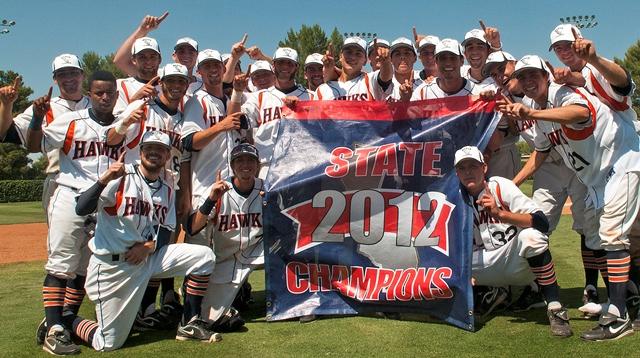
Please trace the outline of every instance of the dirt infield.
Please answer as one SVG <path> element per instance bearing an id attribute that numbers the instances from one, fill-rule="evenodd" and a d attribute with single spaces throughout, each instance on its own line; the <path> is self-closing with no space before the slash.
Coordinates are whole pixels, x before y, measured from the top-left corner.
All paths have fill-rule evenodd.
<path id="1" fill-rule="evenodd" d="M 34 223 L 31 224 L 0 225 L 0 264 L 43 260 L 47 260 L 47 249 L 46 244 L 47 228 L 45 223 Z M 568 201 L 563 208 L 563 214 L 570 214 L 570 201 Z M 181 235 L 177 242 L 183 242 L 183 235 Z"/>
<path id="2" fill-rule="evenodd" d="M 31 224 L 0 225 L 0 264 L 19 262 L 45 260 L 47 256 L 46 238 L 47 234 L 47 227 L 45 223 L 35 223 Z"/>

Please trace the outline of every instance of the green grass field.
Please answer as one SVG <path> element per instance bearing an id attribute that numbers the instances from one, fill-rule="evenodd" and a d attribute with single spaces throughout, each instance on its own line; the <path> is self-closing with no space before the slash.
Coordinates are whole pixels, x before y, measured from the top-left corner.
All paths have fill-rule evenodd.
<path id="1" fill-rule="evenodd" d="M 222 356 L 296 357 L 303 356 L 353 356 L 357 357 L 380 356 L 495 356 L 499 357 L 516 356 L 554 357 L 559 356 L 632 356 L 640 350 L 640 339 L 634 335 L 618 341 L 596 343 L 580 341 L 579 333 L 596 325 L 595 321 L 583 320 L 577 310 L 582 292 L 582 272 L 579 254 L 579 237 L 570 230 L 570 217 L 564 216 L 551 240 L 553 254 L 562 290 L 563 301 L 569 307 L 574 336 L 566 340 L 550 337 L 545 309 L 518 314 L 507 312 L 499 313 L 472 333 L 444 324 L 392 320 L 363 317 L 329 318 L 305 324 L 296 321 L 269 323 L 265 322 L 264 293 L 264 271 L 257 271 L 250 278 L 256 301 L 251 311 L 242 315 L 248 320 L 245 332 L 225 334 L 222 342 L 210 345 L 192 342 L 175 342 L 173 332 L 148 332 L 131 336 L 125 346 L 109 356 L 199 357 Z M 6 279 L 0 283 L 0 301 L 4 307 L 0 312 L 2 331 L 0 335 L 0 357 L 47 355 L 35 343 L 35 329 L 43 314 L 40 292 L 44 274 L 42 262 L 0 265 L 0 272 Z M 87 300 L 80 311 L 86 317 L 94 317 L 91 305 Z M 83 346 L 83 356 L 98 356 L 90 347 Z"/>
<path id="2" fill-rule="evenodd" d="M 25 202 L 23 203 L 0 203 L 0 225 L 9 224 L 16 224 L 31 223 L 44 222 L 46 221 L 41 202 Z"/>

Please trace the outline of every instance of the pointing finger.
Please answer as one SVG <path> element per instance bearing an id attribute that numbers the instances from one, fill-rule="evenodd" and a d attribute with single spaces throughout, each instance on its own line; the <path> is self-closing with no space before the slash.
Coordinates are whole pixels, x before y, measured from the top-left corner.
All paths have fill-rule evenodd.
<path id="1" fill-rule="evenodd" d="M 120 163 L 124 163 L 125 155 L 125 151 L 123 150 L 120 155 L 118 159 L 119 164 Z"/>
<path id="2" fill-rule="evenodd" d="M 46 102 L 47 102 L 51 99 L 53 88 L 51 85 L 46 96 Z"/>
<path id="3" fill-rule="evenodd" d="M 413 26 L 412 29 L 413 34 L 414 38 L 414 42 L 418 43 L 418 34 L 415 26 Z"/>
<path id="4" fill-rule="evenodd" d="M 248 38 L 248 34 L 246 32 L 243 36 L 242 41 L 241 39 L 241 44 L 244 46 Z"/>
<path id="5" fill-rule="evenodd" d="M 479 23 L 481 28 L 485 33 L 487 29 L 487 28 L 485 24 L 482 19 L 479 19 Z"/>
<path id="6" fill-rule="evenodd" d="M 158 19 L 157 21 L 158 25 L 169 15 L 169 12 L 167 11 L 165 11 Z"/>
<path id="7" fill-rule="evenodd" d="M 156 85 L 160 79 L 160 77 L 156 75 L 156 76 L 149 81 L 148 84 L 152 85 Z"/>
<path id="8" fill-rule="evenodd" d="M 545 60 L 545 64 L 548 68 L 553 78 L 555 79 L 555 70 L 551 63 L 547 60 Z"/>
<path id="9" fill-rule="evenodd" d="M 16 76 L 13 83 L 13 88 L 14 90 L 18 90 L 20 87 L 22 83 L 22 77 L 20 76 Z"/>
<path id="10" fill-rule="evenodd" d="M 222 180 L 221 176 L 221 172 L 219 169 L 216 174 L 216 181 L 220 181 Z"/>
<path id="11" fill-rule="evenodd" d="M 378 47 L 377 38 L 374 38 L 373 43 L 374 50 L 375 49 Z"/>
<path id="12" fill-rule="evenodd" d="M 574 37 L 574 39 L 577 39 L 575 40 L 582 38 L 582 36 L 580 36 L 576 30 L 576 28 L 572 26 L 571 27 L 572 33 Z"/>
<path id="13" fill-rule="evenodd" d="M 247 68 L 246 77 L 249 77 L 251 73 L 251 66 L 253 65 L 249 64 Z"/>
<path id="14" fill-rule="evenodd" d="M 328 45 L 327 51 L 329 56 L 333 56 L 333 46 L 332 42 L 329 42 Z"/>

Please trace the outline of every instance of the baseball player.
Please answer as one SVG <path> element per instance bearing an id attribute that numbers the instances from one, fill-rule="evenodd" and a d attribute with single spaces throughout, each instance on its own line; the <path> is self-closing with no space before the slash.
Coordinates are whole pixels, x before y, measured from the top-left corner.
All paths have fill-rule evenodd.
<path id="1" fill-rule="evenodd" d="M 517 64 L 513 75 L 518 79 L 526 96 L 522 104 L 508 104 L 501 101 L 498 106 L 503 113 L 518 120 L 535 120 L 536 126 L 535 147 L 543 151 L 554 145 L 566 164 L 574 170 L 578 178 L 588 187 L 590 203 L 594 207 L 599 228 L 599 242 L 586 242 L 588 248 L 606 250 L 610 306 L 600 315 L 599 326 L 580 335 L 585 340 L 608 340 L 620 338 L 632 333 L 630 320 L 625 303 L 628 289 L 637 296 L 637 285 L 629 280 L 629 268 L 630 262 L 629 249 L 631 242 L 637 240 L 637 233 L 631 232 L 632 225 L 637 218 L 640 207 L 640 200 L 637 200 L 640 182 L 639 174 L 640 170 L 640 141 L 632 120 L 613 111 L 585 90 L 579 88 L 575 89 L 550 82 L 542 60 L 537 56 L 524 56 Z"/>
<path id="2" fill-rule="evenodd" d="M 491 77 L 485 77 L 482 73 L 482 68 L 489 54 L 492 50 L 497 51 L 501 50 L 500 36 L 498 30 L 494 28 L 485 28 L 487 30 L 473 29 L 465 34 L 465 39 L 461 44 L 464 50 L 464 55 L 468 63 L 461 68 L 462 76 L 485 90 L 495 89 L 495 83 Z"/>
<path id="3" fill-rule="evenodd" d="M 472 82 L 462 77 L 460 69 L 464 60 L 461 47 L 457 41 L 452 39 L 443 39 L 438 44 L 435 51 L 436 63 L 439 75 L 434 81 L 423 83 L 414 90 L 410 100 L 412 101 L 450 97 L 457 96 L 466 96 L 479 94 L 481 89 Z"/>
<path id="4" fill-rule="evenodd" d="M 312 53 L 306 57 L 304 67 L 304 76 L 307 82 L 307 89 L 310 94 L 312 99 L 318 86 L 319 86 L 324 82 L 322 68 L 323 64 L 322 59 L 322 55 L 318 53 Z"/>
<path id="5" fill-rule="evenodd" d="M 367 59 L 369 64 L 371 68 L 371 72 L 374 72 L 380 70 L 382 66 L 382 59 L 374 52 L 376 43 L 378 47 L 388 49 L 390 48 L 390 44 L 386 39 L 376 38 L 370 42 L 367 46 Z"/>
<path id="6" fill-rule="evenodd" d="M 503 148 L 521 136 L 533 150 L 530 158 L 526 165 L 512 180 L 518 186 L 533 174 L 533 199 L 542 209 L 549 221 L 549 230 L 546 234 L 550 236 L 558 224 L 566 199 L 571 196 L 572 204 L 571 210 L 573 221 L 572 229 L 580 234 L 582 259 L 585 273 L 585 288 L 583 296 L 583 304 L 598 302 L 597 285 L 599 273 L 598 260 L 606 261 L 604 250 L 591 250 L 585 246 L 586 234 L 597 235 L 597 230 L 585 230 L 585 209 L 586 187 L 582 184 L 573 171 L 564 164 L 560 155 L 552 148 L 546 152 L 539 152 L 535 150 L 534 140 L 535 132 L 535 123 L 531 121 L 515 121 L 504 116 L 498 127 L 498 133 L 504 133 L 504 139 L 499 150 L 490 156 L 488 172 L 492 172 L 492 166 L 499 169 L 493 171 L 512 173 L 511 155 L 505 157 Z M 506 52 L 498 51 L 490 54 L 482 71 L 492 77 L 504 95 L 514 102 L 522 102 L 524 96 L 517 79 L 510 77 L 515 69 L 516 59 Z M 540 304 L 541 300 L 536 284 L 526 287 L 522 295 L 511 307 L 517 310 L 527 310 Z M 606 274 L 602 277 L 606 281 Z"/>
<path id="7" fill-rule="evenodd" d="M 13 84 L 15 96 L 9 97 L 0 118 L 0 128 L 7 128 L 6 132 L 0 134 L 6 141 L 21 145 L 31 152 L 39 152 L 41 148 L 39 140 L 28 141 L 30 131 L 30 124 L 34 115 L 34 106 L 43 107 L 48 107 L 44 114 L 44 120 L 40 122 L 44 127 L 63 114 L 88 108 L 90 104 L 90 99 L 82 94 L 83 69 L 78 57 L 72 54 L 61 54 L 52 61 L 52 70 L 54 82 L 58 85 L 60 96 L 51 98 L 51 94 L 36 99 L 32 105 L 16 117 L 12 118 L 13 104 L 17 98 L 17 90 L 20 86 L 19 81 Z M 43 185 L 42 204 L 46 215 L 49 202 L 56 187 L 55 178 L 59 171 L 58 150 L 45 153 L 49 162 L 45 171 L 47 175 Z"/>
<path id="8" fill-rule="evenodd" d="M 166 162 L 167 171 L 163 173 L 163 179 L 171 185 L 175 186 L 176 194 L 177 213 L 181 221 L 183 215 L 188 215 L 191 207 L 190 170 L 190 163 L 184 160 L 181 137 L 184 120 L 183 115 L 179 108 L 181 102 L 184 98 L 189 82 L 187 68 L 181 64 L 171 63 L 163 67 L 159 77 L 161 91 L 159 96 L 150 101 L 140 100 L 131 103 L 122 114 L 123 119 L 118 121 L 107 133 L 108 143 L 113 144 L 123 143 L 127 151 L 126 164 L 133 164 L 139 161 L 139 152 L 137 148 L 144 133 L 150 131 L 158 130 L 168 134 L 171 139 L 172 150 L 170 160 Z M 159 311 L 155 309 L 155 300 L 160 284 L 157 280 L 152 280 L 149 289 L 143 299 L 142 311 L 136 321 L 136 328 L 145 329 L 171 328 L 177 323 L 177 319 L 180 308 L 177 302 L 177 295 L 173 290 L 173 282 L 162 283 L 163 308 Z"/>
<path id="9" fill-rule="evenodd" d="M 203 79 L 204 87 L 195 93 L 194 97 L 185 105 L 185 119 L 182 132 L 182 139 L 185 150 L 192 152 L 191 166 L 193 170 L 192 183 L 192 209 L 197 211 L 202 198 L 207 196 L 209 189 L 215 182 L 215 173 L 220 171 L 225 177 L 230 175 L 229 166 L 231 152 L 236 143 L 240 142 L 242 136 L 240 132 L 242 111 L 226 116 L 226 98 L 223 93 L 222 80 L 224 69 L 221 56 L 218 51 L 207 49 L 200 52 L 197 63 L 197 70 Z M 209 246 L 209 240 L 202 235 L 194 236 L 188 235 L 186 239 L 188 243 L 195 243 Z"/>
<path id="10" fill-rule="evenodd" d="M 436 45 L 441 41 L 437 36 L 428 35 L 420 39 L 416 44 L 418 50 L 419 58 L 423 66 L 423 70 L 419 71 L 419 78 L 425 82 L 430 82 L 437 77 L 437 68 L 435 60 L 435 49 Z"/>
<path id="11" fill-rule="evenodd" d="M 77 353 L 79 349 L 69 338 L 68 327 L 64 325 L 63 316 L 77 313 L 84 297 L 84 286 L 90 252 L 87 245 L 89 239 L 86 226 L 89 218 L 85 215 L 76 215 L 74 210 L 77 196 L 97 179 L 101 172 L 108 168 L 110 162 L 117 160 L 123 149 L 116 147 L 110 147 L 103 141 L 105 129 L 115 120 L 112 111 L 117 98 L 116 79 L 112 74 L 104 71 L 96 71 L 89 80 L 91 108 L 63 114 L 50 123 L 43 125 L 45 114 L 48 110 L 47 102 L 35 103 L 33 107 L 33 116 L 30 126 L 29 140 L 40 140 L 46 153 L 55 150 L 59 151 L 59 165 L 60 171 L 56 178 L 57 187 L 54 192 L 47 211 L 49 225 L 47 238 L 48 258 L 45 268 L 47 272 L 42 289 L 45 312 L 45 319 L 41 323 L 37 332 L 37 341 L 42 341 L 44 350 L 55 355 Z"/>
<path id="12" fill-rule="evenodd" d="M 248 143 L 244 143 L 235 147 L 231 154 L 231 165 L 233 176 L 227 181 L 223 181 L 219 171 L 216 181 L 209 190 L 208 195 L 200 198 L 199 209 L 190 218 L 190 232 L 194 234 L 206 228 L 206 235 L 212 244 L 216 259 L 216 264 L 209 283 L 209 288 L 203 301 L 203 316 L 219 330 L 237 330 L 245 323 L 231 306 L 242 284 L 256 267 L 264 264 L 264 255 L 262 241 L 262 197 L 260 193 L 263 189 L 263 180 L 256 178 L 260 163 L 257 149 Z"/>
<path id="13" fill-rule="evenodd" d="M 282 111 L 285 97 L 294 97 L 301 100 L 309 100 L 310 96 L 306 89 L 295 82 L 295 76 L 298 66 L 298 54 L 294 49 L 283 47 L 277 49 L 273 57 L 274 69 L 276 79 L 275 86 L 259 91 L 248 97 L 245 103 L 241 107 L 235 90 L 230 101 L 229 113 L 234 113 L 240 111 L 245 114 L 253 131 L 253 138 L 260 154 L 260 161 L 262 166 L 259 176 L 264 179 L 267 173 L 274 147 L 280 118 L 282 118 Z M 254 74 L 254 64 L 251 69 Z"/>
<path id="14" fill-rule="evenodd" d="M 75 211 L 82 216 L 97 211 L 97 222 L 95 234 L 89 245 L 92 252 L 86 286 L 88 296 L 96 306 L 96 322 L 72 315 L 65 318 L 77 337 L 99 351 L 110 351 L 121 347 L 127 339 L 143 296 L 145 286 L 152 277 L 158 278 L 184 275 L 185 308 L 176 336 L 176 340 L 197 340 L 207 342 L 218 341 L 221 337 L 206 328 L 206 324 L 200 317 L 201 302 L 207 288 L 209 276 L 213 268 L 213 256 L 210 250 L 199 245 L 181 244 L 168 244 L 171 233 L 176 224 L 174 191 L 171 185 L 162 180 L 162 174 L 171 155 L 172 146 L 170 136 L 158 131 L 147 131 L 140 142 L 140 164 L 124 164 L 124 154 L 104 172 L 92 186 L 80 196 Z M 114 235 L 115 230 L 121 234 Z"/>
<path id="15" fill-rule="evenodd" d="M 380 70 L 369 73 L 365 73 L 361 70 L 366 63 L 366 42 L 358 37 L 347 37 L 344 42 L 340 55 L 340 61 L 343 67 L 339 78 L 334 81 L 330 81 L 319 86 L 316 91 L 316 100 L 352 100 L 361 101 L 384 100 L 393 90 L 393 66 L 390 59 L 388 48 L 381 46 L 372 46 L 377 49 L 373 52 L 379 57 L 375 62 L 381 62 Z M 330 69 L 332 72 L 335 65 L 331 51 L 328 50 L 323 61 L 323 69 Z"/>
<path id="16" fill-rule="evenodd" d="M 633 119 L 638 118 L 632 107 L 631 97 L 636 87 L 628 71 L 616 63 L 600 56 L 597 54 L 595 44 L 590 40 L 583 38 L 579 29 L 573 25 L 567 24 L 561 24 L 550 33 L 551 45 L 549 50 L 553 50 L 558 58 L 567 68 L 560 68 L 553 70 L 556 83 L 564 83 L 575 86 L 583 87 L 614 111 Z"/>
<path id="17" fill-rule="evenodd" d="M 387 99 L 389 101 L 399 101 L 403 100 L 402 95 L 405 95 L 404 101 L 409 101 L 413 92 L 423 81 L 417 76 L 413 68 L 417 58 L 417 54 L 411 40 L 401 37 L 391 42 L 390 53 L 391 61 L 394 67 L 393 86 L 393 91 Z"/>
<path id="18" fill-rule="evenodd" d="M 487 169 L 482 153 L 477 147 L 467 146 L 455 152 L 455 169 L 468 205 L 472 207 L 474 215 L 474 248 L 472 256 L 472 275 L 476 285 L 501 286 L 528 284 L 535 277 L 548 303 L 547 310 L 551 331 L 554 336 L 567 337 L 572 336 L 567 309 L 560 304 L 559 297 L 559 290 L 552 258 L 548 244 L 548 237 L 544 234 L 548 229 L 548 222 L 542 211 L 509 180 L 501 177 L 493 177 L 485 180 Z"/>
<path id="19" fill-rule="evenodd" d="M 174 47 L 174 51 L 172 57 L 175 63 L 179 63 L 187 67 L 189 78 L 189 86 L 186 93 L 187 97 L 190 97 L 203 86 L 201 78 L 194 74 L 194 68 L 196 64 L 198 53 L 198 42 L 189 37 L 184 37 L 179 39 L 178 39 Z M 185 103 L 182 103 L 181 109 Z M 184 102 L 189 99 L 186 98 Z"/>

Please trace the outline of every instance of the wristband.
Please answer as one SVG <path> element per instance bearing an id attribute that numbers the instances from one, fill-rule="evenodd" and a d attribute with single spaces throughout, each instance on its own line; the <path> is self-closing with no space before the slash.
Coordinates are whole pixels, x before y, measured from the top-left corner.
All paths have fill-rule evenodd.
<path id="1" fill-rule="evenodd" d="M 241 103 L 242 101 L 242 92 L 239 92 L 234 89 L 231 96 L 230 101 L 234 103 Z"/>
<path id="2" fill-rule="evenodd" d="M 207 197 L 205 201 L 200 207 L 198 210 L 200 213 L 206 216 L 208 216 L 211 212 L 213 209 L 215 205 L 215 203 L 211 198 Z"/>
<path id="3" fill-rule="evenodd" d="M 499 51 L 502 50 L 502 44 L 500 41 L 500 46 L 498 47 L 493 47 L 491 44 L 490 47 L 491 49 L 495 51 Z"/>
<path id="4" fill-rule="evenodd" d="M 114 131 L 120 135 L 125 135 L 127 131 L 128 127 L 128 126 L 123 123 L 125 122 L 120 122 L 114 129 L 116 130 Z"/>
<path id="5" fill-rule="evenodd" d="M 40 130 L 42 129 L 43 117 L 38 117 L 34 115 L 31 120 L 29 124 L 29 129 L 34 130 Z"/>

